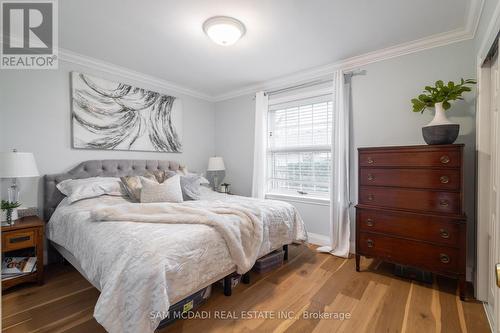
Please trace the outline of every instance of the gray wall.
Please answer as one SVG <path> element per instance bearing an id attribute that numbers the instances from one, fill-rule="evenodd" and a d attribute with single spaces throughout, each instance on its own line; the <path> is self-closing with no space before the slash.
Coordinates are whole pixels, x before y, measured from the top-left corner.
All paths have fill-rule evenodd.
<path id="1" fill-rule="evenodd" d="M 242 195 L 251 195 L 252 181 L 254 144 L 255 106 L 254 96 L 247 95 L 216 103 L 215 106 L 215 117 L 216 129 L 215 140 L 216 154 L 224 158 L 226 169 L 226 174 L 225 181 L 231 184 L 231 192 Z"/>
<path id="2" fill-rule="evenodd" d="M 254 106 L 253 94 L 215 103 L 179 95 L 183 99 L 184 111 L 183 118 L 184 154 L 74 150 L 70 146 L 70 105 L 69 72 L 75 70 L 137 85 L 157 91 L 175 94 L 155 87 L 149 87 L 125 79 L 96 72 L 88 68 L 63 63 L 59 71 L 2 71 L 0 81 L 0 152 L 14 147 L 22 151 L 34 151 L 41 174 L 61 172 L 84 160 L 121 158 L 144 159 L 174 159 L 187 164 L 191 170 L 205 171 L 208 156 L 216 154 L 224 157 L 227 166 L 226 181 L 232 184 L 233 192 L 248 196 L 251 192 L 253 160 Z M 424 85 L 431 84 L 437 79 L 456 80 L 462 77 L 475 77 L 475 40 L 441 47 L 364 66 L 368 75 L 355 77 L 353 81 L 353 130 L 352 153 L 354 157 L 352 174 L 356 176 L 356 149 L 361 146 L 423 144 L 420 128 L 432 119 L 431 111 L 422 115 L 411 113 L 410 99 L 419 93 Z M 466 211 L 470 219 L 470 240 L 473 241 L 474 194 L 474 159 L 475 131 L 474 97 L 469 95 L 465 103 L 457 103 L 450 112 L 451 119 L 461 124 L 461 134 L 458 141 L 467 144 L 465 165 L 467 198 Z M 329 235 L 329 207 L 295 203 L 302 215 L 310 232 L 321 235 Z M 20 184 L 25 189 L 23 201 L 28 205 L 36 204 L 39 200 L 41 187 L 28 181 Z M 357 179 L 353 177 L 353 190 L 357 188 Z M 473 246 L 469 246 L 470 252 L 472 258 Z M 2 185 L 5 192 L 5 181 Z"/>
<path id="3" fill-rule="evenodd" d="M 6 151 L 12 148 L 34 153 L 41 174 L 57 173 L 62 172 L 82 161 L 92 159 L 172 159 L 186 164 L 190 170 L 205 171 L 208 158 L 215 153 L 214 135 L 215 131 L 215 112 L 213 103 L 182 95 L 153 86 L 149 86 L 87 68 L 60 62 L 60 69 L 56 71 L 50 70 L 2 70 L 0 79 L 0 151 Z M 182 99 L 183 103 L 183 153 L 178 154 L 116 151 L 78 150 L 71 148 L 70 114 L 70 73 L 73 70 L 84 72 L 112 80 L 116 80 L 160 92 L 169 93 Z M 27 205 L 41 204 L 39 199 L 42 188 L 32 180 L 23 180 L 21 184 L 23 192 L 23 203 Z M 5 197 L 6 180 L 2 184 L 3 189 L 2 198 Z"/>
<path id="4" fill-rule="evenodd" d="M 417 53 L 362 67 L 367 70 L 367 75 L 354 77 L 352 90 L 353 108 L 353 140 L 352 155 L 357 167 L 357 148 L 371 146 L 403 145 L 424 144 L 421 134 L 421 127 L 432 120 L 433 111 L 425 111 L 423 115 L 411 112 L 410 99 L 417 95 L 425 85 L 430 84 L 439 79 L 446 80 L 458 80 L 462 77 L 467 78 L 475 78 L 475 59 L 472 41 L 468 41 Z M 468 94 L 465 102 L 456 102 L 448 112 L 449 119 L 461 125 L 460 134 L 457 142 L 466 144 L 465 151 L 464 171 L 465 179 L 465 208 L 468 219 L 468 236 L 469 244 L 468 259 L 470 268 L 474 259 L 475 187 L 475 94 Z M 357 173 L 353 170 L 352 186 L 354 199 L 357 203 Z"/>
<path id="5" fill-rule="evenodd" d="M 361 67 L 367 71 L 367 75 L 354 77 L 352 84 L 352 154 L 353 158 L 352 173 L 353 202 L 357 202 L 357 147 L 424 144 L 421 134 L 421 127 L 432 120 L 433 112 L 427 111 L 422 115 L 411 111 L 410 99 L 418 95 L 425 85 L 432 84 L 437 80 L 458 80 L 462 77 L 467 78 L 475 78 L 475 63 L 473 41 L 467 41 L 420 52 L 368 65 Z M 254 106 L 253 96 L 244 96 L 216 103 L 216 152 L 224 157 L 228 167 L 226 180 L 231 184 L 237 193 L 250 194 L 253 163 L 253 128 Z M 461 124 L 460 136 L 457 142 L 466 144 L 465 172 L 465 183 L 467 196 L 466 211 L 470 221 L 469 239 L 473 242 L 474 194 L 475 101 L 474 94 L 469 94 L 465 102 L 456 103 L 449 112 L 450 119 Z M 303 216 L 309 231 L 317 234 L 329 235 L 329 212 L 325 207 L 304 208 L 305 204 L 297 205 Z M 472 258 L 473 246 L 470 252 Z"/>

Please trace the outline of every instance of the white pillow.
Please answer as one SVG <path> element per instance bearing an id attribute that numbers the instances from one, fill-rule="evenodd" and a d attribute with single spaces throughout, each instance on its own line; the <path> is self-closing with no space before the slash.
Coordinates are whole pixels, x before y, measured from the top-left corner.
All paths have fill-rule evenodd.
<path id="1" fill-rule="evenodd" d="M 199 185 L 208 185 L 210 184 L 209 180 L 208 180 L 201 174 L 193 173 L 189 172 L 184 175 L 186 176 L 190 176 L 192 177 L 197 176 L 199 180 Z"/>
<path id="2" fill-rule="evenodd" d="M 200 176 L 200 185 L 209 185 L 210 183 L 206 178 L 200 175 L 199 178 Z"/>
<path id="3" fill-rule="evenodd" d="M 123 196 L 124 194 L 121 186 L 121 182 L 119 178 L 109 177 L 91 177 L 93 178 L 77 179 L 68 179 L 58 183 L 56 187 L 58 188 L 60 192 L 68 197 L 68 201 L 71 203 L 84 199 L 98 197 L 104 195 Z"/>
<path id="4" fill-rule="evenodd" d="M 142 185 L 142 188 L 140 198 L 141 203 L 166 202 L 171 202 L 178 203 L 183 202 L 183 198 L 179 175 L 175 175 L 167 179 L 161 184 L 143 177 L 140 177 Z"/>

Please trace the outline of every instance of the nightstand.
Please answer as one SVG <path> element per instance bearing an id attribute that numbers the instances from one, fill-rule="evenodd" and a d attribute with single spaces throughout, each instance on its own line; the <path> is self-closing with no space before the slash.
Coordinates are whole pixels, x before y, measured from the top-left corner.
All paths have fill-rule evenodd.
<path id="1" fill-rule="evenodd" d="M 14 225 L 10 226 L 1 226 L 2 242 L 2 264 L 4 257 L 9 256 L 15 257 L 34 256 L 37 258 L 36 265 L 36 271 L 10 279 L 2 279 L 2 290 L 12 287 L 21 283 L 30 282 L 38 282 L 38 284 L 43 284 L 43 271 L 44 267 L 43 262 L 43 252 L 44 232 L 45 224 L 43 220 L 36 216 L 30 216 L 16 220 Z"/>

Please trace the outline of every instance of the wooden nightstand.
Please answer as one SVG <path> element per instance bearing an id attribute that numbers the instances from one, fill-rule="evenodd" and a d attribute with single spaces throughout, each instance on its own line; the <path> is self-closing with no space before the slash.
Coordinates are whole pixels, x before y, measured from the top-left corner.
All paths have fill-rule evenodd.
<path id="1" fill-rule="evenodd" d="M 5 256 L 37 256 L 36 271 L 22 276 L 6 280 L 2 280 L 2 290 L 6 289 L 24 282 L 38 282 L 38 284 L 43 284 L 43 271 L 44 267 L 43 262 L 43 252 L 44 232 L 45 224 L 43 220 L 35 216 L 30 216 L 16 220 L 14 225 L 10 226 L 1 226 L 2 242 L 2 263 Z"/>

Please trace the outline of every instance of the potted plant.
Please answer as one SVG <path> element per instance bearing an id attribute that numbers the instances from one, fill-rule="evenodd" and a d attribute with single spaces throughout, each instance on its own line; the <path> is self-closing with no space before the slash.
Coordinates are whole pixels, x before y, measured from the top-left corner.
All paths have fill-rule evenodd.
<path id="1" fill-rule="evenodd" d="M 423 113 L 427 108 L 435 108 L 435 115 L 433 120 L 428 124 L 422 128 L 423 138 L 427 144 L 453 144 L 458 137 L 460 125 L 452 122 L 447 119 L 445 112 L 451 108 L 451 101 L 459 100 L 463 100 L 462 94 L 472 91 L 469 85 L 476 85 L 476 81 L 472 79 L 465 80 L 462 78 L 459 84 L 451 81 L 446 84 L 440 80 L 436 82 L 434 87 L 426 86 L 424 92 L 417 97 L 411 100 L 413 107 L 413 112 L 419 112 Z"/>
<path id="2" fill-rule="evenodd" d="M 12 202 L 4 200 L 1 200 L 1 205 L 0 207 L 2 211 L 2 215 L 5 211 L 5 219 L 9 225 L 12 225 L 12 221 L 17 219 L 17 212 L 16 208 L 18 208 L 21 204 L 18 202 Z M 2 220 L 4 220 L 3 216 L 2 216 Z"/>

